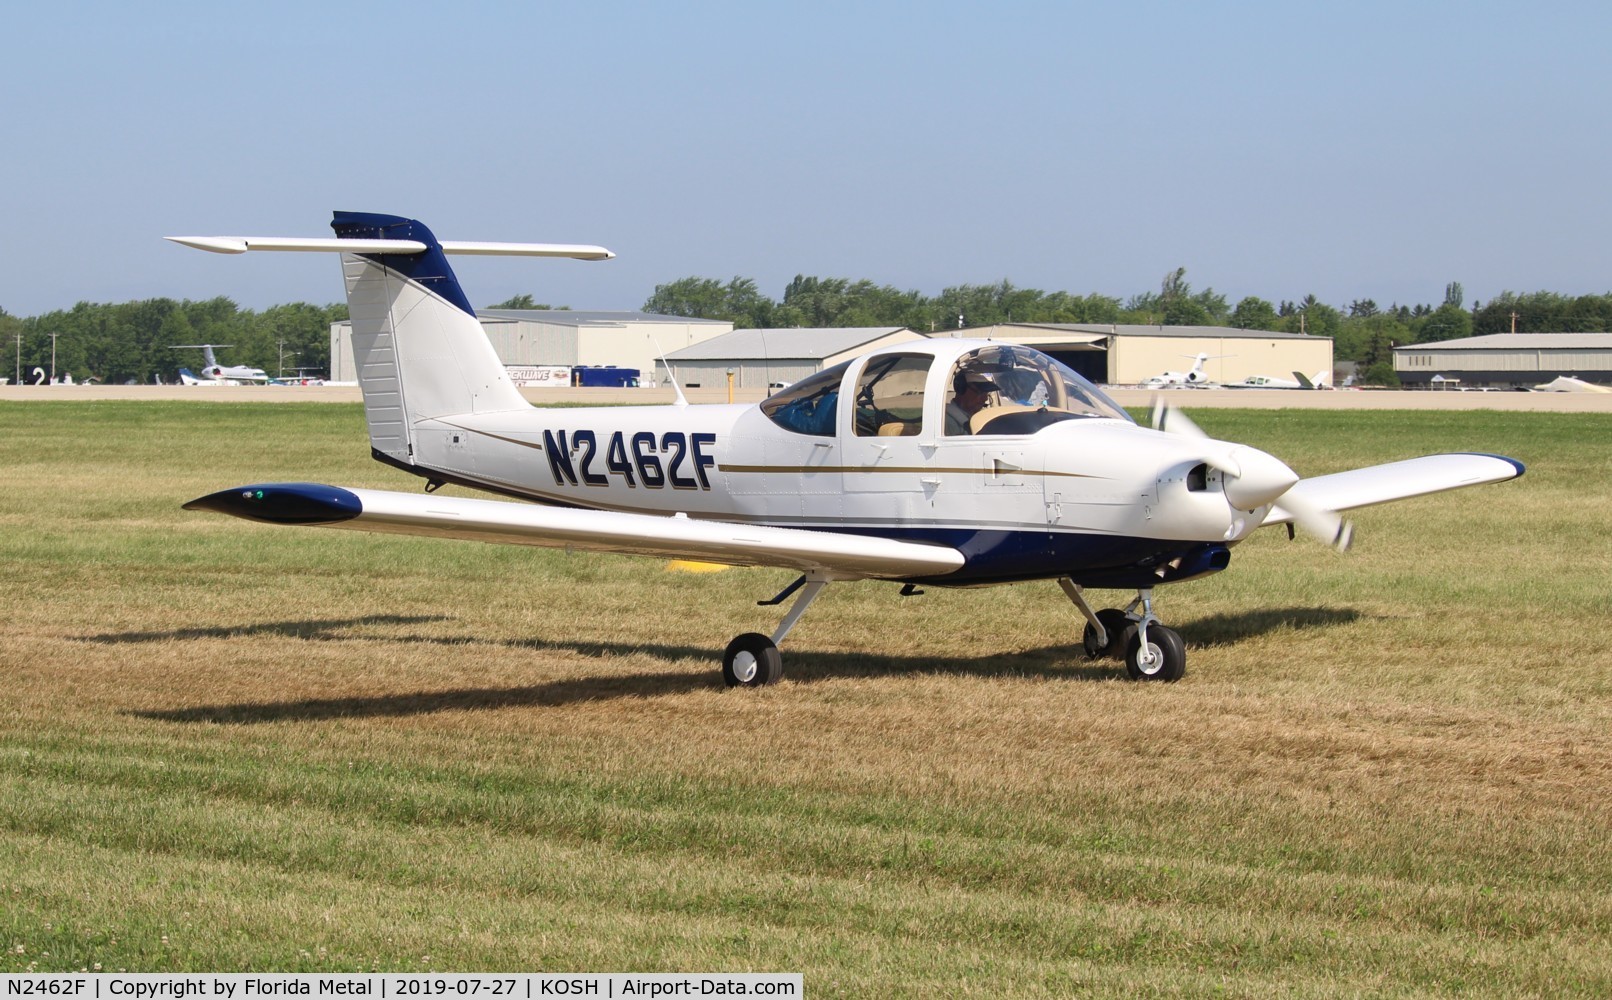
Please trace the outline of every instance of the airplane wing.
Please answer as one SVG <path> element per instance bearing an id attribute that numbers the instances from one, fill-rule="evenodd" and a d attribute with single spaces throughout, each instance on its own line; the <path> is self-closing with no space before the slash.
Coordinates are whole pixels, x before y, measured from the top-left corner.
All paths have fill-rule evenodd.
<path id="1" fill-rule="evenodd" d="M 734 565 L 791 568 L 842 580 L 868 578 L 900 579 L 941 575 L 962 567 L 965 557 L 952 547 L 850 534 L 655 515 L 550 507 L 522 503 L 336 487 L 309 483 L 270 483 L 221 491 L 183 504 L 186 510 L 208 510 L 266 523 L 305 525 L 698 560 Z"/>
<path id="2" fill-rule="evenodd" d="M 1522 475 L 1525 470 L 1521 462 L 1499 456 L 1472 453 L 1435 455 L 1304 479 L 1287 491 L 1324 510 L 1341 511 L 1469 486 L 1506 481 Z M 1295 516 L 1278 502 L 1263 521 L 1262 526 L 1293 522 Z"/>

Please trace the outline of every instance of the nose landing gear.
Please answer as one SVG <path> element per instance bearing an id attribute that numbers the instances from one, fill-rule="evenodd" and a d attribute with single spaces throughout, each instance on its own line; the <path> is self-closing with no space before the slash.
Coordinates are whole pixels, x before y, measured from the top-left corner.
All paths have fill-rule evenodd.
<path id="1" fill-rule="evenodd" d="M 1081 644 L 1089 657 L 1123 657 L 1130 679 L 1172 682 L 1184 676 L 1186 657 L 1184 641 L 1176 631 L 1163 625 L 1152 612 L 1152 589 L 1139 589 L 1136 598 L 1123 610 L 1111 608 L 1093 612 L 1081 589 L 1068 578 L 1060 578 L 1059 585 L 1087 620 Z"/>

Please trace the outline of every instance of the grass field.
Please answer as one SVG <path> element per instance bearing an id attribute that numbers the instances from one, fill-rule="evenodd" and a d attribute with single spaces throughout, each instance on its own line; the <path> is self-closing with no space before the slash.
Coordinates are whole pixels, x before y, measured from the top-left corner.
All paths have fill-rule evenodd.
<path id="1" fill-rule="evenodd" d="M 1612 418 L 1603 415 L 1199 411 L 1205 431 L 1271 449 L 1307 475 L 1441 450 L 1499 451 L 1529 464 L 1524 479 L 1360 512 L 1356 551 L 1344 556 L 1271 530 L 1238 548 L 1227 573 L 1159 592 L 1159 612 L 1188 639 L 1189 673 L 1179 685 L 1138 685 L 1078 655 L 1079 616 L 1051 583 L 900 598 L 888 583 L 831 586 L 786 643 L 786 682 L 769 690 L 725 691 L 716 672 L 721 649 L 739 631 L 771 632 L 779 611 L 755 607 L 792 577 L 782 570 L 675 575 L 659 562 L 252 524 L 178 509 L 185 499 L 244 482 L 290 478 L 413 490 L 419 482 L 370 461 L 357 406 L 174 403 L 0 404 L 0 970 L 802 970 L 810 996 L 1612 996 L 1612 531 Z"/>

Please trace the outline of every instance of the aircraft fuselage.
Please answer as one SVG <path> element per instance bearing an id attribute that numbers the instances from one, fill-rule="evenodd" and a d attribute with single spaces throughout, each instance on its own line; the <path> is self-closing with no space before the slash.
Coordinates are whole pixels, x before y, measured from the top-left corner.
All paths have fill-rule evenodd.
<path id="1" fill-rule="evenodd" d="M 1063 421 L 1023 435 L 876 437 L 845 433 L 846 419 L 834 436 L 784 433 L 756 406 L 709 405 L 537 409 L 423 421 L 414 429 L 414 472 L 551 504 L 584 508 L 705 518 L 809 529 L 816 528 L 951 545 L 967 556 L 965 568 L 937 583 L 981 583 L 1064 575 L 1096 585 L 1128 586 L 1173 581 L 1225 566 L 1225 549 L 1259 525 L 1264 510 L 1237 512 L 1217 488 L 1219 473 L 1202 467 L 1199 447 L 1123 420 L 1096 418 Z"/>

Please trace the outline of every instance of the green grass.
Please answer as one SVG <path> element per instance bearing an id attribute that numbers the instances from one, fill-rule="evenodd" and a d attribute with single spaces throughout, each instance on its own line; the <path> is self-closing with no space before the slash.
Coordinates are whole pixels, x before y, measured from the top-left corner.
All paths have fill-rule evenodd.
<path id="1" fill-rule="evenodd" d="M 1238 547 L 1227 573 L 1159 592 L 1159 611 L 1188 639 L 1188 678 L 1174 686 L 1136 685 L 1076 654 L 1080 618 L 1050 583 L 897 599 L 893 585 L 832 586 L 788 640 L 785 684 L 759 692 L 722 689 L 715 663 L 733 633 L 771 630 L 779 611 L 754 606 L 790 579 L 789 572 L 667 573 L 662 562 L 267 526 L 179 510 L 183 500 L 249 481 L 306 479 L 408 490 L 419 482 L 369 460 L 357 406 L 181 403 L 15 404 L 0 407 L 0 672 L 0 970 L 802 970 L 812 995 L 1607 996 L 1612 981 L 1612 625 L 1607 624 L 1612 419 L 1558 414 L 1195 411 L 1207 432 L 1270 449 L 1306 475 L 1451 449 L 1502 452 L 1529 463 L 1524 479 L 1360 512 L 1357 550 L 1346 557 L 1271 530 Z"/>

